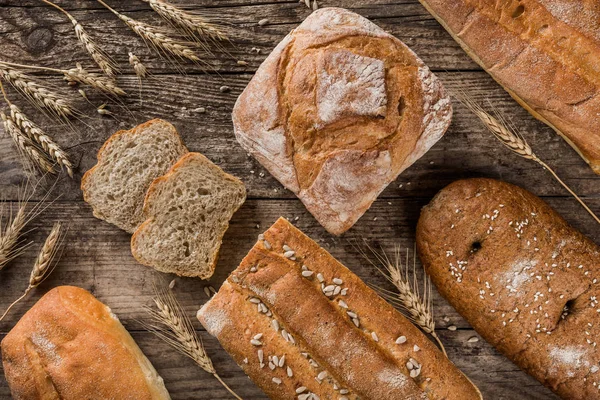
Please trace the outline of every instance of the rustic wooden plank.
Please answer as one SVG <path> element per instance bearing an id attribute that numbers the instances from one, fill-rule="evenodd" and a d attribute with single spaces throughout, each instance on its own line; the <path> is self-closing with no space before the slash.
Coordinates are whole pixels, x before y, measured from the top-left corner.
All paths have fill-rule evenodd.
<path id="1" fill-rule="evenodd" d="M 238 145 L 234 137 L 230 114 L 235 100 L 252 75 L 209 76 L 200 74 L 184 76 L 173 75 L 156 77 L 144 82 L 142 94 L 143 104 L 139 101 L 137 80 L 130 77 L 121 79 L 120 83 L 132 95 L 125 101 L 130 113 L 114 103 L 108 107 L 115 112 L 116 118 L 99 116 L 92 105 L 81 99 L 77 103 L 88 116 L 83 123 L 75 123 L 75 129 L 66 128 L 49 121 L 11 92 L 11 99 L 20 105 L 55 137 L 58 143 L 70 150 L 74 162 L 78 165 L 76 182 L 62 177 L 58 188 L 64 200 L 81 200 L 78 181 L 82 174 L 95 164 L 97 151 L 108 137 L 118 129 L 127 129 L 150 118 L 160 117 L 172 122 L 177 126 L 185 142 L 192 151 L 200 151 L 227 171 L 241 178 L 246 183 L 251 198 L 294 198 L 293 194 L 285 189 L 263 168 Z M 502 179 L 526 186 L 536 194 L 542 196 L 564 196 L 567 192 L 535 163 L 520 158 L 504 148 L 464 106 L 455 102 L 454 120 L 445 137 L 383 192 L 381 198 L 412 197 L 429 197 L 454 180 L 470 176 L 488 176 Z M 443 72 L 438 74 L 449 88 L 460 88 L 471 93 L 482 103 L 489 101 L 516 124 L 541 158 L 547 161 L 577 193 L 583 196 L 599 196 L 600 180 L 570 146 L 549 128 L 536 120 L 517 104 L 484 72 Z M 0 197 L 15 199 L 18 185 L 23 179 L 22 167 L 10 138 L 2 133 L 0 127 L 0 181 L 3 185 Z M 104 97 L 88 90 L 90 101 L 97 106 L 106 101 Z M 221 93 L 219 88 L 224 85 L 231 88 L 230 93 Z M 57 85 L 63 84 L 59 78 L 45 79 Z M 206 108 L 206 113 L 198 113 L 198 107 Z"/>
<path id="2" fill-rule="evenodd" d="M 231 26 L 231 37 L 234 45 L 228 49 L 233 58 L 224 52 L 216 52 L 214 57 L 208 57 L 210 65 L 219 72 L 229 72 L 254 71 L 261 61 L 284 36 L 311 13 L 305 5 L 294 1 L 282 2 L 225 2 L 217 8 L 209 8 L 209 13 L 217 14 L 219 20 Z M 25 2 L 23 7 L 0 7 L 0 46 L 3 50 L 2 58 L 36 64 L 70 69 L 77 61 L 92 66 L 90 58 L 77 42 L 71 24 L 61 13 L 33 0 Z M 359 5 L 349 0 L 323 2 L 322 6 L 335 6 L 348 8 L 370 18 L 387 31 L 401 39 L 420 55 L 428 65 L 435 70 L 480 69 L 416 0 L 399 2 L 391 0 L 385 0 Z M 67 7 L 109 54 L 113 55 L 120 65 L 128 68 L 127 55 L 129 51 L 135 51 L 154 73 L 174 72 L 174 66 L 160 59 L 144 45 L 142 41 L 111 13 L 95 2 L 64 2 L 59 2 Z M 111 2 L 116 8 L 129 16 L 146 22 L 161 23 L 155 13 L 146 5 L 138 1 L 120 5 L 116 2 Z M 200 10 L 214 2 L 204 1 L 198 4 L 188 1 L 178 3 Z M 186 63 L 185 69 L 189 73 L 203 69 Z M 258 26 L 257 21 L 268 17 L 269 23 L 264 26 Z M 246 61 L 250 64 L 245 67 L 237 65 L 238 58 Z M 252 48 L 260 49 L 262 53 L 258 54 Z"/>

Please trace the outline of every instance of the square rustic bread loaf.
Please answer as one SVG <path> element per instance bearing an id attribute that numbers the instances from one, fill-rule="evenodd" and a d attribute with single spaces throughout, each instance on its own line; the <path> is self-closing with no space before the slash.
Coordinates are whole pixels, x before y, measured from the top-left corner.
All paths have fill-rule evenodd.
<path id="1" fill-rule="evenodd" d="M 478 390 L 437 348 L 425 335 L 342 264 L 284 219 L 280 218 L 259 240 L 213 298 L 198 311 L 198 318 L 210 334 L 217 337 L 222 345 L 258 386 L 272 399 L 359 399 L 365 400 L 420 399 L 459 400 L 481 399 Z"/>
<path id="2" fill-rule="evenodd" d="M 499 2 L 466 0 L 419 0 L 424 5 L 473 59 L 507 90 L 509 94 L 534 116 L 549 125 L 567 141 L 589 164 L 596 174 L 600 174 L 600 7 L 597 0 L 577 1 L 553 0 L 512 0 Z"/>
<path id="3" fill-rule="evenodd" d="M 363 214 L 386 186 L 427 151 L 444 133 L 450 123 L 452 112 L 451 103 L 440 82 L 414 53 L 400 41 L 359 15 L 340 8 L 324 8 L 314 12 L 282 41 L 265 60 L 236 103 L 233 112 L 235 134 L 241 145 L 287 188 L 296 194 L 314 216 L 329 232 L 338 235 L 349 229 Z"/>
<path id="4" fill-rule="evenodd" d="M 188 152 L 174 126 L 164 120 L 154 119 L 127 131 L 119 131 L 110 137 L 98 152 L 98 163 L 84 174 L 81 185 L 84 200 L 92 206 L 95 217 L 105 220 L 130 233 L 134 232 L 144 219 L 142 209 L 146 193 L 153 180 L 166 173 L 181 156 Z"/>
<path id="5" fill-rule="evenodd" d="M 232 216 L 244 202 L 246 198 L 245 186 L 239 179 L 226 173 L 201 154 L 192 152 L 185 155 L 163 176 L 157 179 L 150 185 L 144 204 L 144 215 L 146 219 L 135 232 L 131 241 L 131 247 L 134 257 L 142 264 L 151 266 L 160 271 L 179 275 L 207 279 L 213 274 L 222 240 Z"/>
<path id="6" fill-rule="evenodd" d="M 423 210 L 417 227 L 417 240 L 420 258 L 437 289 L 479 334 L 520 367 L 565 399 L 588 400 L 600 398 L 600 352 L 597 346 L 600 341 L 600 248 L 570 226 L 543 201 L 525 190 L 510 184 L 490 179 L 459 180 L 445 188 Z"/>
<path id="7" fill-rule="evenodd" d="M 13 398 L 17 400 L 38 400 L 42 399 L 81 400 L 131 399 L 142 400 L 170 400 L 162 379 L 111 310 L 88 292 L 77 287 L 61 286 L 50 290 L 27 312 L 1 342 L 3 367 Z"/>

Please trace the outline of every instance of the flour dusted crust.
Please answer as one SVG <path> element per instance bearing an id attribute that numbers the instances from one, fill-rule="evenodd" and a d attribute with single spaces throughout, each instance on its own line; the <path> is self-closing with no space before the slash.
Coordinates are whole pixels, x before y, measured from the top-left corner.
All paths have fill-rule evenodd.
<path id="1" fill-rule="evenodd" d="M 217 293 L 198 313 L 198 318 L 210 334 L 214 335 L 254 382 L 273 399 L 315 400 L 319 399 L 462 399 L 480 399 L 480 393 L 468 380 L 419 330 L 350 271 L 314 242 L 281 217 L 259 240 Z"/>
<path id="2" fill-rule="evenodd" d="M 143 400 L 166 400 L 171 399 L 161 378 L 132 338 L 109 308 L 94 298 L 89 292 L 76 287 L 62 286 L 50 291 L 28 311 L 2 341 L 1 346 L 4 371 L 14 400 L 82 400 L 130 399 Z"/>
<path id="3" fill-rule="evenodd" d="M 471 57 L 477 62 L 523 106 L 535 116 L 555 129 L 589 164 L 596 173 L 600 173 L 600 3 L 595 0 L 507 0 L 492 2 L 469 0 L 419 0 L 452 35 Z"/>
<path id="4" fill-rule="evenodd" d="M 600 399 L 600 352 L 597 347 L 600 335 L 600 248 L 570 226 L 553 210 L 539 198 L 514 185 L 489 179 L 470 179 L 456 182 L 443 189 L 422 212 L 417 229 L 417 241 L 420 259 L 438 290 L 463 317 L 488 341 L 520 367 L 565 399 L 579 400 Z"/>
<path id="5" fill-rule="evenodd" d="M 401 42 L 361 16 L 339 8 L 324 8 L 314 12 L 281 42 L 266 59 L 236 103 L 232 114 L 236 136 L 241 145 L 269 170 L 284 186 L 295 193 L 320 223 L 332 234 L 341 234 L 351 227 L 370 206 L 384 188 L 431 147 L 444 133 L 450 123 L 452 111 L 450 101 L 438 80 L 416 55 Z"/>

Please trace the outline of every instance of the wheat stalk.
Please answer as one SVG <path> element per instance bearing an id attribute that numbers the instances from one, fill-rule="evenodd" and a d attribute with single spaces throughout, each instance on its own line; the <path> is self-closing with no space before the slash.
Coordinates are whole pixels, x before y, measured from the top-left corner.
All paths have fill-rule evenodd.
<path id="1" fill-rule="evenodd" d="M 148 24 L 131 18 L 118 12 L 112 8 L 102 0 L 96 0 L 114 14 L 147 43 L 153 47 L 161 54 L 170 55 L 182 59 L 187 59 L 196 62 L 200 60 L 190 46 L 188 42 L 169 36 L 166 30 L 160 27 L 153 26 Z"/>
<path id="2" fill-rule="evenodd" d="M 488 129 L 499 141 L 512 151 L 522 157 L 534 161 L 550 172 L 553 177 L 574 197 L 595 220 L 596 222 L 600 223 L 600 219 L 583 201 L 555 172 L 551 167 L 537 156 L 523 137 L 512 124 L 507 122 L 498 112 L 495 117 L 486 112 L 483 108 L 464 92 L 459 91 L 454 93 L 455 98 L 456 97 L 481 120 Z"/>
<path id="3" fill-rule="evenodd" d="M 58 73 L 64 75 L 64 79 L 71 85 L 79 84 L 87 85 L 111 95 L 118 96 L 126 96 L 126 92 L 117 86 L 113 79 L 104 76 L 96 73 L 90 72 L 83 68 L 78 62 L 75 68 L 67 70 L 53 68 L 49 67 L 37 66 L 0 61 L 0 67 L 13 66 L 11 67 L 36 70 L 40 70 Z"/>
<path id="4" fill-rule="evenodd" d="M 11 118 L 25 135 L 33 142 L 40 146 L 50 157 L 53 160 L 62 167 L 64 167 L 70 177 L 73 178 L 73 166 L 67 155 L 52 139 L 52 138 L 27 117 L 16 105 L 10 103 Z"/>
<path id="5" fill-rule="evenodd" d="M 163 0 L 142 0 L 150 5 L 150 7 L 164 19 L 187 36 L 201 44 L 206 45 L 207 39 L 213 41 L 224 41 L 229 40 L 223 28 L 210 22 L 200 15 L 190 13 Z"/>
<path id="6" fill-rule="evenodd" d="M 384 298 L 394 305 L 402 309 L 409 315 L 406 316 L 421 329 L 432 336 L 436 341 L 443 353 L 447 356 L 446 351 L 441 341 L 435 331 L 435 324 L 433 316 L 432 298 L 431 291 L 431 282 L 429 276 L 425 274 L 422 293 L 420 292 L 416 274 L 416 255 L 414 253 L 412 271 L 412 280 L 409 276 L 409 249 L 406 249 L 406 262 L 403 266 L 400 252 L 400 248 L 396 247 L 394 253 L 394 259 L 390 260 L 384 251 L 379 252 L 374 249 L 364 240 L 365 245 L 373 257 L 369 257 L 363 249 L 358 246 L 356 246 L 359 251 L 365 259 L 381 273 L 395 286 L 397 292 L 391 291 L 378 287 L 374 287 Z"/>
<path id="7" fill-rule="evenodd" d="M 5 317 L 13 306 L 26 297 L 29 292 L 40 285 L 52 272 L 56 265 L 55 260 L 61 245 L 63 236 L 61 223 L 57 221 L 54 225 L 39 253 L 34 264 L 30 277 L 28 286 L 23 295 L 16 300 L 11 304 L 0 318 L 0 322 Z"/>
<path id="8" fill-rule="evenodd" d="M 83 27 L 68 11 L 48 0 L 40 0 L 57 9 L 67 16 L 74 27 L 76 35 L 79 40 L 95 62 L 106 75 L 113 78 L 118 72 L 118 67 L 115 61 L 106 53 L 100 48 Z"/>
<path id="9" fill-rule="evenodd" d="M 141 322 L 151 332 L 183 354 L 190 358 L 204 370 L 212 375 L 237 399 L 242 400 L 218 375 L 197 334 L 190 320 L 186 315 L 178 301 L 175 297 L 170 289 L 158 289 L 155 284 L 155 296 L 153 300 L 157 308 L 145 307 L 151 316 L 152 323 Z"/>
<path id="10" fill-rule="evenodd" d="M 71 104 L 64 99 L 62 95 L 34 81 L 32 77 L 18 70 L 6 66 L 0 65 L 0 75 L 36 107 L 42 111 L 45 109 L 49 111 L 51 115 L 66 121 L 71 117 L 78 113 Z"/>

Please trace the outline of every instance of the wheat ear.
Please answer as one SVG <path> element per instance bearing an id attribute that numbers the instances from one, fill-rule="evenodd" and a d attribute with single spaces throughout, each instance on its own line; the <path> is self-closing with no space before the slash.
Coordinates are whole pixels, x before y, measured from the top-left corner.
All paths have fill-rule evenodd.
<path id="1" fill-rule="evenodd" d="M 55 162 L 62 167 L 64 167 L 70 177 L 73 178 L 73 166 L 66 152 L 61 149 L 53 140 L 52 138 L 33 122 L 15 105 L 11 103 L 10 107 L 11 113 L 11 118 L 25 135 L 32 141 L 41 147 L 50 157 Z"/>
<path id="2" fill-rule="evenodd" d="M 147 77 L 148 71 L 147 73 L 147 69 L 145 66 L 136 55 L 131 52 L 129 52 L 129 63 L 132 67 L 133 68 L 136 75 L 140 80 Z"/>
<path id="3" fill-rule="evenodd" d="M 16 145 L 20 154 L 24 156 L 27 161 L 36 168 L 45 173 L 55 174 L 56 170 L 46 154 L 21 131 L 15 121 L 13 120 L 3 112 L 0 112 L 0 117 L 3 121 L 4 129 L 12 139 Z M 25 163 L 26 166 L 29 170 L 28 163 Z"/>
<path id="4" fill-rule="evenodd" d="M 201 44 L 206 45 L 207 39 L 213 41 L 224 41 L 229 40 L 223 28 L 210 22 L 205 18 L 199 15 L 190 13 L 163 0 L 142 0 L 150 5 L 150 7 L 164 19 L 187 36 Z"/>
<path id="5" fill-rule="evenodd" d="M 16 300 L 11 304 L 0 318 L 0 322 L 5 317 L 13 306 L 26 297 L 29 292 L 41 284 L 52 272 L 56 265 L 55 260 L 61 245 L 63 236 L 62 231 L 62 224 L 58 221 L 53 227 L 37 257 L 30 275 L 29 284 L 23 295 Z"/>
<path id="6" fill-rule="evenodd" d="M 74 27 L 76 35 L 78 39 L 101 70 L 109 77 L 114 77 L 118 71 L 118 67 L 115 61 L 105 52 L 97 44 L 78 21 L 66 10 L 54 3 L 48 0 L 40 0 L 43 2 L 55 8 L 63 13 L 71 22 Z"/>
<path id="7" fill-rule="evenodd" d="M 178 301 L 175 297 L 170 289 L 160 289 L 155 285 L 155 296 L 153 300 L 157 308 L 145 307 L 151 316 L 152 322 L 148 323 L 142 322 L 145 327 L 161 339 L 180 352 L 190 358 L 204 370 L 212 375 L 237 399 L 242 400 L 218 375 L 197 334 L 190 320 L 186 315 Z"/>
<path id="8" fill-rule="evenodd" d="M 453 94 L 483 122 L 490 132 L 503 144 L 512 151 L 522 157 L 534 161 L 550 172 L 553 177 L 574 197 L 595 220 L 596 222 L 600 223 L 600 219 L 583 201 L 555 172 L 551 167 L 537 156 L 523 137 L 512 124 L 508 123 L 498 112 L 495 117 L 486 112 L 483 108 L 464 92 L 458 92 Z"/>
<path id="9" fill-rule="evenodd" d="M 443 353 L 447 356 L 445 348 L 439 337 L 435 331 L 435 324 L 433 316 L 433 311 L 431 289 L 432 291 L 430 277 L 425 273 L 422 294 L 419 288 L 416 273 L 416 254 L 413 255 L 412 276 L 411 280 L 409 276 L 409 263 L 410 257 L 409 249 L 406 249 L 406 262 L 403 266 L 400 252 L 400 248 L 396 247 L 394 251 L 394 259 L 390 260 L 384 251 L 379 252 L 374 249 L 365 241 L 363 242 L 371 254 L 372 258 L 360 247 L 356 246 L 362 256 L 394 285 L 398 292 L 396 292 L 375 286 L 380 295 L 387 300 L 393 305 L 402 309 L 406 312 L 409 319 L 425 332 L 431 335 L 435 340 Z"/>
<path id="10" fill-rule="evenodd" d="M 74 116 L 78 113 L 72 105 L 60 94 L 34 81 L 32 77 L 22 72 L 15 69 L 0 65 L 0 75 L 37 108 L 41 111 L 46 110 L 52 115 L 61 120 L 68 121 L 68 118 Z"/>
<path id="11" fill-rule="evenodd" d="M 8 62 L 4 61 L 0 61 L 0 67 L 5 66 L 11 66 L 16 68 L 20 68 L 36 70 L 40 70 L 58 73 L 64 75 L 64 79 L 71 85 L 79 84 L 87 85 L 111 95 L 118 96 L 126 96 L 126 92 L 117 86 L 114 80 L 97 73 L 90 72 L 83 68 L 78 62 L 75 68 L 67 70 L 38 66 Z"/>
<path id="12" fill-rule="evenodd" d="M 187 59 L 196 62 L 201 61 L 186 41 L 171 37 L 166 30 L 160 27 L 153 26 L 143 22 L 135 20 L 118 12 L 112 8 L 102 0 L 96 0 L 114 14 L 147 43 L 157 50 L 161 54 L 170 55 L 182 59 Z"/>

